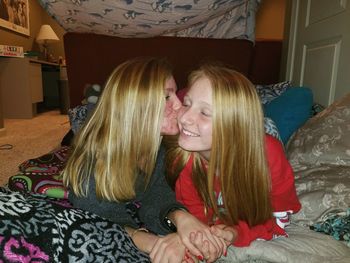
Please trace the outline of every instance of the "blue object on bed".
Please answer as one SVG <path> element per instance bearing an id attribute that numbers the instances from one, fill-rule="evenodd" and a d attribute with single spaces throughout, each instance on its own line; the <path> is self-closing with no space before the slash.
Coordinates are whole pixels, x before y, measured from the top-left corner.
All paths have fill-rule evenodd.
<path id="1" fill-rule="evenodd" d="M 306 87 L 296 87 L 288 89 L 277 98 L 273 100 L 268 104 L 263 105 L 265 116 L 271 118 L 275 123 L 279 131 L 282 140 L 284 144 L 286 144 L 291 135 L 300 127 L 310 118 L 310 114 L 313 102 L 313 95 L 311 89 Z"/>
<path id="2" fill-rule="evenodd" d="M 346 212 L 342 212 L 330 214 L 331 215 L 327 216 L 327 219 L 322 222 L 317 223 L 311 226 L 310 228 L 318 232 L 323 232 L 326 234 L 333 236 L 336 240 L 340 240 L 346 242 L 349 247 L 350 247 L 350 207 Z"/>

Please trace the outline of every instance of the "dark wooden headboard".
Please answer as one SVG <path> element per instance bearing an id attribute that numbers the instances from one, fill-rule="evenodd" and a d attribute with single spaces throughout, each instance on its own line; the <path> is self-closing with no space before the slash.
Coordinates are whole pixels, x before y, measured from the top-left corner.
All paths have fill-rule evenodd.
<path id="1" fill-rule="evenodd" d="M 147 56 L 166 57 L 172 64 L 174 68 L 174 75 L 179 88 L 185 87 L 187 79 L 188 73 L 195 68 L 202 62 L 206 60 L 212 60 L 221 61 L 245 75 L 255 83 L 266 84 L 278 82 L 282 43 L 278 41 L 259 41 L 254 44 L 248 40 L 230 39 L 211 39 L 189 38 L 165 37 L 143 38 L 121 38 L 101 35 L 81 33 L 67 33 L 64 37 L 64 42 L 67 66 L 67 70 L 70 93 L 70 98 L 71 108 L 79 104 L 83 98 L 83 91 L 86 84 L 98 84 L 103 85 L 109 75 L 117 65 L 128 59 L 139 56 Z"/>

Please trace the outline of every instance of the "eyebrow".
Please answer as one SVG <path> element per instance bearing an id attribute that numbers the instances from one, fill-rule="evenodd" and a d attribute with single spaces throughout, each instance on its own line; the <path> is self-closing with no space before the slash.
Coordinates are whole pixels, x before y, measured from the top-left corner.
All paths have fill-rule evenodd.
<path id="1" fill-rule="evenodd" d="M 177 88 L 165 88 L 166 91 L 171 91 L 176 92 L 177 90 Z"/>
<path id="2" fill-rule="evenodd" d="M 208 103 L 209 102 L 207 102 L 200 100 L 196 102 L 198 103 L 202 106 L 208 107 L 211 108 L 213 107 L 213 105 Z M 193 101 L 191 97 L 190 96 L 186 94 L 184 97 L 184 100 L 187 99 L 191 101 Z"/>

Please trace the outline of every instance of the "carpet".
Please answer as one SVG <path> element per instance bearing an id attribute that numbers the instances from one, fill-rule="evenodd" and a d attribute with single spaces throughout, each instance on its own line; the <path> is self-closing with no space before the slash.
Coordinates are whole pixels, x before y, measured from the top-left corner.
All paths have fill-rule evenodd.
<path id="1" fill-rule="evenodd" d="M 63 115 L 58 111 L 50 111 L 39 114 L 31 119 L 5 119 L 4 123 L 6 134 L 1 136 L 0 137 L 0 185 L 3 185 L 7 183 L 9 177 L 17 173 L 19 164 L 26 160 L 38 157 L 51 151 L 59 147 L 61 141 L 70 128 L 69 120 L 67 115 Z M 6 147 L 7 144 L 11 147 Z"/>

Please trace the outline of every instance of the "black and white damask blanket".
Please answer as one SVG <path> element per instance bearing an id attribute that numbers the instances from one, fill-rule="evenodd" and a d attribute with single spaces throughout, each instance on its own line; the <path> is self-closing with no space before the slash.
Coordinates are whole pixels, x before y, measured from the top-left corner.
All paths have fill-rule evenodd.
<path id="1" fill-rule="evenodd" d="M 132 241 L 123 229 L 119 225 L 88 212 L 72 208 L 68 201 L 51 198 L 37 194 L 25 194 L 17 192 L 13 192 L 0 186 L 0 262 L 38 262 L 36 263 L 52 262 L 150 262 L 149 257 L 137 249 Z"/>

